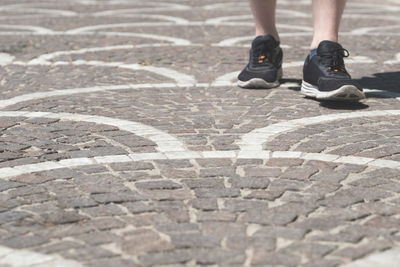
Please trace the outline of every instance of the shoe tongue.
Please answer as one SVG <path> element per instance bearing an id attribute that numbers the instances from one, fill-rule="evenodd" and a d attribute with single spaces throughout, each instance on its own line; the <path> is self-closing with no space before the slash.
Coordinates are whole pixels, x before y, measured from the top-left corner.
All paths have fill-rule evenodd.
<path id="1" fill-rule="evenodd" d="M 252 48 L 260 47 L 261 46 L 265 46 L 269 48 L 274 48 L 278 46 L 279 44 L 280 43 L 276 41 L 273 36 L 269 35 L 261 35 L 263 36 L 258 36 L 253 40 L 252 44 Z"/>
<path id="2" fill-rule="evenodd" d="M 339 49 L 343 49 L 341 45 L 338 43 L 330 41 L 322 41 L 319 45 L 317 50 L 317 54 L 326 53 L 331 53 Z"/>

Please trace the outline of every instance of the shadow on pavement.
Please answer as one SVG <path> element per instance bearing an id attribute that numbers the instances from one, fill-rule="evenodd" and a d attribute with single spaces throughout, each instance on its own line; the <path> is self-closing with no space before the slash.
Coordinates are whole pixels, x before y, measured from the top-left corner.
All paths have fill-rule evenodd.
<path id="1" fill-rule="evenodd" d="M 348 102 L 340 101 L 318 101 L 320 102 L 320 106 L 323 107 L 331 109 L 344 110 L 359 110 L 368 108 L 369 106 L 361 102 L 356 101 L 352 102 L 346 101 Z"/>
<path id="2" fill-rule="evenodd" d="M 357 80 L 365 89 L 377 89 L 396 93 L 400 93 L 400 71 L 395 72 L 388 72 L 376 73 L 371 76 L 373 77 L 363 77 Z M 367 97 L 385 98 L 400 97 L 394 94 L 392 95 L 388 94 L 384 96 L 384 95 L 373 94 L 373 95 L 368 94 Z"/>
<path id="3" fill-rule="evenodd" d="M 400 96 L 400 77 L 400 71 L 395 72 L 388 72 L 376 73 L 369 77 L 363 77 L 356 80 L 361 84 L 364 89 L 369 89 L 373 90 L 376 89 L 386 91 L 389 93 L 383 94 L 376 92 L 366 92 L 367 98 L 396 98 Z M 368 105 L 361 102 L 350 102 L 328 101 L 320 101 L 320 105 L 323 107 L 333 109 L 346 109 L 355 110 L 368 108 Z M 296 83 L 300 86 L 293 86 L 287 88 L 295 91 L 300 91 L 301 79 L 282 79 L 281 82 L 284 83 Z"/>

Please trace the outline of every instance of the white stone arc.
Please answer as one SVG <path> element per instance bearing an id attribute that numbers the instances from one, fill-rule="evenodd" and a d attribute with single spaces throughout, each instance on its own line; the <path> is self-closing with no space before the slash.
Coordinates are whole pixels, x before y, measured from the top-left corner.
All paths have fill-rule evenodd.
<path id="1" fill-rule="evenodd" d="M 142 24 L 138 23 L 119 23 L 115 24 L 106 24 L 89 26 L 81 27 L 73 29 L 67 31 L 67 33 L 73 34 L 74 33 L 78 33 L 88 31 L 93 31 L 101 29 L 105 29 L 123 27 L 134 27 L 139 25 L 140 26 Z M 159 15 L 143 14 L 134 14 L 136 15 L 132 15 L 132 17 L 136 17 L 149 19 L 150 18 L 162 20 L 170 22 L 172 22 L 177 25 L 186 25 L 190 22 L 189 21 L 183 18 L 176 17 L 172 16 Z"/>
<path id="2" fill-rule="evenodd" d="M 224 3 L 208 4 L 203 6 L 200 8 L 207 10 L 216 10 L 220 9 L 227 10 L 227 9 L 232 10 L 239 10 L 248 9 L 249 7 L 247 3 L 243 2 L 226 2 L 228 3 Z M 287 13 L 293 17 L 310 17 L 311 15 L 298 11 L 282 9 L 281 8 L 277 8 L 276 12 L 283 13 Z M 298 0 L 295 4 L 300 5 L 309 4 L 309 0 Z M 293 3 L 289 1 L 280 0 L 279 5 L 293 5 Z"/>
<path id="3" fill-rule="evenodd" d="M 179 72 L 169 68 L 150 66 L 145 66 L 138 64 L 127 64 L 123 62 L 117 62 L 91 61 L 82 60 L 68 61 L 63 61 L 51 62 L 45 61 L 33 60 L 27 63 L 18 61 L 14 61 L 13 64 L 17 65 L 28 66 L 38 65 L 57 66 L 65 65 L 80 66 L 84 65 L 88 66 L 92 66 L 108 68 L 119 68 L 132 70 L 134 71 L 139 70 L 151 72 L 156 74 L 173 80 L 177 83 L 187 83 L 194 84 L 197 82 L 193 76 Z"/>
<path id="4" fill-rule="evenodd" d="M 260 159 L 267 160 L 273 158 L 282 158 L 301 159 L 309 161 L 319 161 L 346 164 L 351 164 L 381 168 L 390 168 L 400 170 L 400 162 L 398 161 L 352 156 L 343 156 L 331 154 L 317 153 L 310 153 L 291 151 L 239 151 L 241 152 L 233 151 L 166 151 L 168 152 L 144 153 L 135 153 L 124 155 L 110 155 L 104 156 L 66 159 L 58 161 L 51 161 L 0 168 L 0 179 L 4 180 L 8 180 L 20 175 L 45 171 L 48 171 L 65 168 L 71 168 L 91 165 L 130 162 L 175 159 L 199 159 L 203 158 L 208 159 L 226 158 L 235 159 Z"/>
<path id="5" fill-rule="evenodd" d="M 233 25 L 244 25 L 239 22 L 236 21 L 239 20 L 252 20 L 252 16 L 250 15 L 237 15 L 235 16 L 228 16 L 218 17 L 212 18 L 205 20 L 204 24 L 207 25 L 227 25 L 223 23 L 227 23 Z M 313 31 L 312 27 L 306 26 L 295 25 L 283 24 L 278 23 L 277 26 L 278 28 L 295 29 L 303 31 Z M 249 22 L 251 26 L 252 24 L 253 26 L 253 22 Z"/>
<path id="6" fill-rule="evenodd" d="M 13 56 L 7 53 L 0 53 L 0 66 L 4 66 L 10 64 L 15 60 L 15 56 Z"/>
<path id="7" fill-rule="evenodd" d="M 90 53 L 107 51 L 120 50 L 132 49 L 147 48 L 161 47 L 180 46 L 199 46 L 194 44 L 190 45 L 182 45 L 162 43 L 150 43 L 148 44 L 141 44 L 135 45 L 131 44 L 125 45 L 118 45 L 110 46 L 96 47 L 84 48 L 73 50 L 56 51 L 54 52 L 43 54 L 29 61 L 35 63 L 42 63 L 44 64 L 49 61 L 60 56 L 69 55 L 73 55 Z"/>
<path id="8" fill-rule="evenodd" d="M 48 91 L 40 92 L 25 94 L 8 99 L 0 100 L 0 109 L 2 109 L 12 105 L 27 101 L 34 100 L 51 97 L 59 96 L 63 96 L 75 94 L 81 94 L 86 93 L 107 91 L 124 90 L 150 89 L 153 88 L 178 88 L 191 87 L 206 88 L 210 86 L 232 86 L 236 84 L 232 83 L 227 83 L 211 85 L 208 83 L 169 83 L 161 83 L 159 84 L 130 84 L 118 85 L 98 86 L 83 88 L 64 89 Z"/>
<path id="9" fill-rule="evenodd" d="M 114 16 L 123 14 L 136 13 L 150 12 L 171 11 L 177 11 L 186 10 L 190 9 L 190 7 L 185 5 L 179 4 L 160 2 L 153 2 L 147 1 L 146 4 L 150 5 L 155 7 L 139 7 L 132 9 L 119 9 L 96 12 L 91 15 L 96 16 Z"/>
<path id="10" fill-rule="evenodd" d="M 42 117 L 45 118 L 52 118 L 80 122 L 85 122 L 101 124 L 113 126 L 136 135 L 153 141 L 157 145 L 156 149 L 161 152 L 182 151 L 187 151 L 183 143 L 174 137 L 153 127 L 137 122 L 101 116 L 69 113 L 32 112 L 26 111 L 0 111 L 0 117 L 15 117 L 38 118 Z"/>
<path id="11" fill-rule="evenodd" d="M 49 29 L 43 27 L 26 25 L 16 25 L 0 24 L 0 28 L 12 29 L 17 30 L 25 30 L 34 32 L 40 34 L 49 34 L 53 33 L 53 31 Z"/>
<path id="12" fill-rule="evenodd" d="M 75 16 L 79 15 L 75 12 L 67 10 L 49 9 L 45 8 L 31 7 L 35 5 L 33 4 L 13 4 L 15 5 L 10 5 L 0 6 L 0 11 L 11 11 L 21 13 L 36 13 L 50 15 L 58 16 L 62 16 L 69 17 Z"/>
<path id="13" fill-rule="evenodd" d="M 263 151 L 263 144 L 274 139 L 277 136 L 283 133 L 295 130 L 295 129 L 309 125 L 323 123 L 336 120 L 351 119 L 355 118 L 370 117 L 400 115 L 400 110 L 379 110 L 375 111 L 362 111 L 346 113 L 341 113 L 324 115 L 291 120 L 273 124 L 266 127 L 256 129 L 242 136 L 242 138 L 237 143 L 239 146 L 241 151 Z"/>
<path id="14" fill-rule="evenodd" d="M 110 36 L 133 37 L 146 39 L 150 39 L 168 42 L 178 45 L 190 45 L 191 41 L 186 39 L 155 34 L 138 33 L 128 32 L 105 32 L 101 31 L 97 32 L 89 32 L 72 33 L 68 33 L 64 31 L 52 31 L 48 29 L 42 28 L 32 28 L 31 31 L 0 31 L 0 36 L 40 36 L 44 35 L 55 36 L 83 36 L 87 35 L 92 36 L 90 35 L 101 36 Z M 23 29 L 29 30 L 25 25 Z"/>
<path id="15" fill-rule="evenodd" d="M 396 247 L 382 252 L 379 252 L 369 255 L 366 257 L 359 259 L 347 264 L 341 266 L 344 267 L 398 267 L 400 260 L 400 247 Z"/>
<path id="16" fill-rule="evenodd" d="M 384 62 L 384 64 L 400 64 L 400 53 L 398 53 L 395 55 L 395 59 L 393 60 L 389 60 Z"/>
<path id="17" fill-rule="evenodd" d="M 57 255 L 47 255 L 31 251 L 18 249 L 14 249 L 2 246 L 0 246 L 0 266 L 21 267 L 27 267 L 31 266 L 40 267 L 45 267 L 49 266 L 56 267 L 84 267 L 81 263 L 71 260 L 67 260 Z"/>
<path id="18" fill-rule="evenodd" d="M 57 32 L 54 34 L 67 35 L 98 35 L 111 36 L 132 37 L 147 39 L 152 39 L 162 41 L 170 42 L 177 45 L 190 45 L 191 41 L 186 39 L 174 37 L 155 34 L 142 33 L 124 32 L 105 32 L 102 31 L 98 32 L 90 32 L 74 33 L 72 34 L 64 32 Z"/>

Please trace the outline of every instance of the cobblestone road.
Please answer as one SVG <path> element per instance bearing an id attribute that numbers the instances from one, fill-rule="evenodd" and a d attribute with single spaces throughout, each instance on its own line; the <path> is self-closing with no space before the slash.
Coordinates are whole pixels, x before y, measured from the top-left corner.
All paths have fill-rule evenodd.
<path id="1" fill-rule="evenodd" d="M 322 103 L 303 97 L 299 92 L 302 66 L 312 34 L 309 0 L 280 0 L 277 12 L 285 58 L 283 85 L 271 90 L 243 90 L 235 86 L 236 74 L 247 62 L 249 44 L 253 37 L 252 18 L 246 1 L 230 0 L 168 0 L 162 1 L 106 0 L 0 0 L 0 266 L 186 266 L 205 265 L 232 266 L 399 266 L 400 218 L 400 1 L 378 0 L 349 1 L 342 25 L 341 42 L 352 54 L 346 62 L 349 70 L 366 88 L 367 99 L 357 104 Z"/>

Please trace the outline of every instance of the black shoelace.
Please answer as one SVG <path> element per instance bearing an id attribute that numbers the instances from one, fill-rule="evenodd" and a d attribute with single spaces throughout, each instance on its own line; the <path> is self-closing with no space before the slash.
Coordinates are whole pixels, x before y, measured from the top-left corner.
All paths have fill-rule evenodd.
<path id="1" fill-rule="evenodd" d="M 319 55 L 321 58 L 322 63 L 328 67 L 328 69 L 334 72 L 342 72 L 347 73 L 347 72 L 345 68 L 343 57 L 344 58 L 349 56 L 349 51 L 343 48 L 339 48 L 331 52 L 321 53 Z"/>

